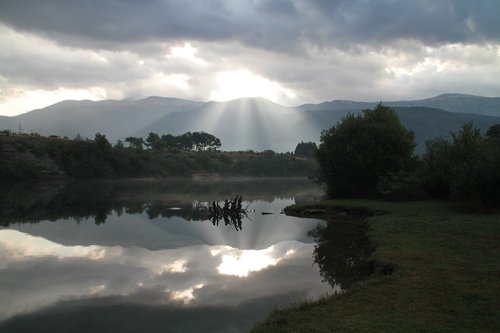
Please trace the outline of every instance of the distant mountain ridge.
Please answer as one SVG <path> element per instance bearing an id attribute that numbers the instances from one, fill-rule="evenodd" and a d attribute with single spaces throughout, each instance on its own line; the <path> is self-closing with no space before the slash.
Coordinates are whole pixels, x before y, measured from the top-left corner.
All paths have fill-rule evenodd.
<path id="1" fill-rule="evenodd" d="M 146 137 L 150 131 L 160 134 L 180 134 L 190 131 L 204 131 L 221 138 L 223 150 L 259 150 L 292 151 L 299 141 L 319 141 L 321 131 L 334 125 L 348 113 L 356 113 L 364 109 L 374 107 L 378 102 L 362 102 L 338 100 L 316 104 L 306 104 L 295 107 L 286 107 L 262 98 L 242 98 L 226 102 L 202 102 L 152 96 L 142 100 L 65 101 L 37 110 L 13 117 L 0 117 L 0 129 L 9 129 L 13 131 L 34 132 L 44 135 L 54 135 L 74 137 L 78 134 L 84 137 L 93 138 L 96 132 L 104 133 L 110 141 L 122 140 L 129 136 L 137 136 Z M 485 97 L 461 94 L 443 94 L 435 97 L 420 100 L 381 102 L 385 105 L 393 107 L 399 115 L 403 124 L 414 131 L 421 151 L 426 140 L 439 136 L 448 137 L 450 132 L 458 130 L 464 122 L 471 121 L 483 131 L 493 124 L 500 123 L 500 97 Z"/>
<path id="2" fill-rule="evenodd" d="M 192 109 L 204 103 L 200 102 L 190 101 L 180 99 L 157 97 L 152 97 L 136 101 L 130 100 L 114 100 L 92 101 L 87 100 L 77 101 L 63 101 L 42 109 L 34 110 L 30 112 L 6 119 L 0 118 L 0 128 L 18 131 L 21 126 L 23 132 L 34 132 L 44 135 L 56 135 L 74 137 L 78 134 L 84 137 L 93 138 L 96 132 L 105 133 L 110 140 L 115 141 L 135 132 L 139 128 L 144 127 L 171 112 L 178 112 Z"/>
<path id="3" fill-rule="evenodd" d="M 242 150 L 251 149 L 260 151 L 270 149 L 277 151 L 289 151 L 294 148 L 289 145 L 296 142 L 298 136 L 289 129 L 301 118 L 299 109 L 282 106 L 262 98 L 241 98 L 227 102 L 210 102 L 190 111 L 182 112 L 173 112 L 159 119 L 155 122 L 137 132 L 136 136 L 145 136 L 150 132 L 180 134 L 190 131 L 203 131 L 213 134 L 221 139 L 224 150 Z"/>
<path id="4" fill-rule="evenodd" d="M 360 102 L 345 100 L 334 100 L 329 102 L 325 102 L 317 104 L 307 104 L 299 106 L 300 109 L 305 111 L 310 110 L 358 110 L 370 108 L 381 102 L 385 105 L 392 107 L 415 107 L 417 106 L 434 108 L 456 113 L 466 113 L 495 116 L 500 117 L 500 97 L 486 97 L 454 93 L 446 93 L 434 97 L 418 100 L 385 101 L 367 102 Z"/>

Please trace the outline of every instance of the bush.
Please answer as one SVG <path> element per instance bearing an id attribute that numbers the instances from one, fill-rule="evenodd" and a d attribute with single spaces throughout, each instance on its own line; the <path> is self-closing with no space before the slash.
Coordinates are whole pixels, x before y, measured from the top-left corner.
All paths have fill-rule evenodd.
<path id="1" fill-rule="evenodd" d="M 388 199 L 398 201 L 417 200 L 425 198 L 425 193 L 423 189 L 421 177 L 414 171 L 402 171 L 398 173 L 390 173 L 386 176 L 380 178 L 378 185 L 378 192 L 384 197 Z"/>
<path id="2" fill-rule="evenodd" d="M 320 167 L 319 180 L 326 185 L 327 194 L 332 197 L 346 197 L 376 195 L 379 178 L 409 168 L 411 164 L 413 152 L 415 145 L 414 134 L 402 126 L 395 111 L 379 103 L 374 109 L 363 110 L 361 115 L 348 114 L 340 123 L 328 130 L 324 131 L 321 136 L 321 143 L 316 154 Z"/>
<path id="3" fill-rule="evenodd" d="M 452 146 L 450 142 L 441 138 L 437 138 L 426 142 L 426 152 L 422 158 L 422 165 L 420 170 L 420 174 L 422 178 L 422 189 L 432 197 L 447 197 L 450 195 L 450 191 L 452 179 L 452 174 L 453 164 L 451 159 L 452 157 Z"/>
<path id="4" fill-rule="evenodd" d="M 465 123 L 458 133 L 453 133 L 451 142 L 441 139 L 437 139 L 428 143 L 426 153 L 423 157 L 422 170 L 424 189 L 430 194 L 437 197 L 449 198 L 460 203 L 465 206 L 479 207 L 484 205 L 493 206 L 500 204 L 500 142 L 495 135 L 496 124 L 487 133 L 487 138 L 481 136 L 480 131 L 470 123 Z"/>

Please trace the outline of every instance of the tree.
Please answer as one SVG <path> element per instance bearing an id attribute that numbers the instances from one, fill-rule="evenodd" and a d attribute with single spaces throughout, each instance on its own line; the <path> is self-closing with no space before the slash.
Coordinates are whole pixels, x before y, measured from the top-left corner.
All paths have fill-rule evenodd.
<path id="1" fill-rule="evenodd" d="M 452 156 L 452 144 L 448 141 L 442 138 L 437 138 L 426 142 L 426 152 L 422 157 L 422 163 L 419 173 L 422 179 L 422 186 L 424 191 L 433 197 L 448 197 L 450 193 L 450 188 L 452 180 L 453 165 Z"/>
<path id="2" fill-rule="evenodd" d="M 193 145 L 193 149 L 197 151 L 209 151 L 213 152 L 218 150 L 220 148 L 221 144 L 220 139 L 208 133 L 204 132 L 193 132 L 192 135 Z"/>
<path id="3" fill-rule="evenodd" d="M 177 139 L 178 137 L 171 134 L 164 134 L 166 135 L 162 135 L 161 138 L 162 142 L 166 149 L 171 150 L 179 149 L 178 141 Z"/>
<path id="4" fill-rule="evenodd" d="M 492 205 L 500 203 L 500 187 L 499 159 L 492 145 L 480 134 L 480 130 L 474 126 L 472 121 L 463 125 L 458 133 L 452 133 L 452 156 L 450 160 L 453 164 L 452 173 L 452 180 L 450 186 L 451 198 L 457 201 L 471 205 L 482 205 L 487 204 Z M 494 138 L 493 132 L 490 127 L 489 133 L 489 137 Z"/>
<path id="5" fill-rule="evenodd" d="M 395 111 L 388 107 L 384 106 L 380 103 L 373 109 L 365 109 L 360 115 L 349 114 L 333 127 L 321 133 L 321 143 L 316 154 L 320 167 L 319 180 L 325 184 L 328 195 L 334 197 L 347 197 L 372 195 L 376 193 L 377 185 L 380 177 L 386 176 L 390 173 L 396 173 L 410 166 L 412 162 L 413 150 L 415 146 L 415 138 L 413 133 L 402 126 Z"/>
<path id="6" fill-rule="evenodd" d="M 148 148 L 155 150 L 161 150 L 162 146 L 162 141 L 158 134 L 153 132 L 150 132 L 147 137 L 145 143 Z"/>
<path id="7" fill-rule="evenodd" d="M 486 137 L 489 139 L 500 139 L 500 124 L 497 124 L 492 126 L 487 130 L 486 134 Z"/>
<path id="8" fill-rule="evenodd" d="M 469 208 L 479 208 L 486 205 L 492 206 L 500 204 L 500 146 L 499 135 L 500 126 L 494 124 L 486 133 L 486 137 L 482 136 L 478 128 L 471 122 L 464 124 L 458 132 L 451 132 L 451 142 L 443 139 L 436 139 L 427 143 L 427 149 L 425 154 L 422 158 L 422 168 L 421 172 L 423 180 L 424 188 L 431 195 L 444 198 L 449 198 Z"/>
<path id="9" fill-rule="evenodd" d="M 111 143 L 107 140 L 106 136 L 98 132 L 98 133 L 95 134 L 94 142 L 98 151 L 101 155 L 108 155 L 105 157 L 109 157 L 111 155 L 112 147 Z"/>
<path id="10" fill-rule="evenodd" d="M 300 156 L 309 157 L 313 157 L 317 151 L 317 147 L 316 143 L 312 142 L 305 142 L 301 141 L 296 147 L 294 153 L 295 155 Z"/>
<path id="11" fill-rule="evenodd" d="M 142 137 L 127 137 L 124 142 L 128 142 L 130 147 L 131 147 L 138 150 L 143 150 L 144 140 Z"/>
<path id="12" fill-rule="evenodd" d="M 179 136 L 177 136 L 177 139 L 178 145 L 181 150 L 188 151 L 192 150 L 194 145 L 193 140 L 193 135 L 191 132 L 187 132 Z"/>

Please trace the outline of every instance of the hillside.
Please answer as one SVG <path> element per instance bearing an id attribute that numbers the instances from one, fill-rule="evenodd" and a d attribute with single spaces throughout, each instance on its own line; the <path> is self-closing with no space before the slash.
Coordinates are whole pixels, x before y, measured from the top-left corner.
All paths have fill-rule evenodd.
<path id="1" fill-rule="evenodd" d="M 0 118 L 0 128 L 18 131 L 20 125 L 24 133 L 37 133 L 43 135 L 58 135 L 73 138 L 78 134 L 84 137 L 93 138 L 96 132 L 104 133 L 110 139 L 114 141 L 120 139 L 153 122 L 171 112 L 189 110 L 203 103 L 170 98 L 150 97 L 146 99 L 136 101 L 126 100 L 119 101 L 109 100 L 93 102 L 88 100 L 78 101 L 64 101 L 50 106 L 46 108 L 33 111 L 13 117 Z"/>
<path id="2" fill-rule="evenodd" d="M 259 151 L 270 149 L 277 151 L 292 151 L 301 138 L 300 132 L 289 131 L 291 127 L 301 118 L 298 109 L 285 107 L 264 99 L 256 98 L 242 98 L 227 102 L 209 102 L 198 108 L 187 112 L 175 112 L 167 115 L 137 132 L 137 136 L 146 136 L 149 132 L 178 134 L 190 131 L 203 131 L 211 133 L 221 139 L 223 150 L 242 150 L 251 149 Z"/>
<path id="3" fill-rule="evenodd" d="M 438 96 L 420 100 L 400 101 L 384 101 L 362 102 L 338 100 L 316 104 L 306 104 L 298 107 L 302 111 L 321 110 L 349 110 L 358 111 L 363 109 L 370 108 L 381 102 L 385 105 L 392 107 L 425 107 L 434 108 L 456 113 L 465 113 L 495 116 L 500 117 L 500 97 L 486 97 L 462 94 L 443 94 Z"/>
<path id="4" fill-rule="evenodd" d="M 25 133 L 38 133 L 42 135 L 57 135 L 72 138 L 78 135 L 92 139 L 97 132 L 103 133 L 112 143 L 130 136 L 140 136 L 145 138 L 151 131 L 160 134 L 180 134 L 189 131 L 202 131 L 210 133 L 221 139 L 223 150 L 273 150 L 279 152 L 293 151 L 299 141 L 319 141 L 321 131 L 335 125 L 347 112 L 358 112 L 363 109 L 374 107 L 375 102 L 334 101 L 317 104 L 308 104 L 295 107 L 286 107 L 261 98 L 242 98 L 226 102 L 211 102 L 207 103 L 160 97 L 150 97 L 142 100 L 102 101 L 65 101 L 40 110 L 36 110 L 14 117 L 0 117 L 0 129 L 9 129 L 16 132 L 20 129 Z M 450 131 L 456 131 L 464 122 L 473 121 L 477 127 L 484 131 L 490 126 L 500 122 L 500 98 L 453 94 L 445 94 L 435 97 L 421 100 L 386 102 L 382 103 L 396 109 L 404 125 L 415 132 L 419 146 L 417 150 L 422 151 L 425 140 L 440 136 L 448 138 Z"/>
<path id="5" fill-rule="evenodd" d="M 411 130 L 415 133 L 417 145 L 416 151 L 422 153 L 425 148 L 425 141 L 438 137 L 449 138 L 451 131 L 457 132 L 463 124 L 472 121 L 484 134 L 490 126 L 500 123 L 500 117 L 486 116 L 474 114 L 454 113 L 434 108 L 424 107 L 394 107 L 403 125 Z M 311 126 L 316 127 L 319 131 L 330 128 L 334 124 L 341 120 L 348 112 L 355 113 L 360 111 L 348 110 L 314 110 L 301 113 L 303 118 L 301 122 L 297 123 L 294 128 L 298 130 L 304 126 Z M 315 141 L 315 136 L 305 138 L 308 140 Z"/>

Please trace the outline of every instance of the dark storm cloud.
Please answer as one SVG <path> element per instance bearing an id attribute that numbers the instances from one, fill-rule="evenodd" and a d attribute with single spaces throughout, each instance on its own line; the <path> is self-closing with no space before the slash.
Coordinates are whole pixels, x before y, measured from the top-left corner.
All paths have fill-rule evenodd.
<path id="1" fill-rule="evenodd" d="M 116 47 L 115 43 L 122 43 L 150 41 L 171 41 L 179 39 L 212 40 L 241 39 L 251 41 L 260 38 L 267 40 L 269 35 L 276 36 L 289 31 L 280 26 L 282 20 L 261 21 L 259 11 L 277 11 L 284 9 L 293 14 L 293 8 L 286 8 L 287 2 L 278 2 L 273 5 L 258 4 L 254 7 L 236 5 L 236 2 L 230 2 L 214 0 L 210 1 L 147 1 L 143 2 L 133 1 L 68 1 L 49 0 L 47 1 L 2 1 L 0 7 L 0 20 L 14 28 L 44 35 L 67 45 L 111 47 Z"/>
<path id="2" fill-rule="evenodd" d="M 66 43 L 71 44 L 86 43 L 94 40 L 110 42 L 137 42 L 145 39 L 166 38 L 181 38 L 188 37 L 206 39 L 212 38 L 217 39 L 229 37 L 229 30 L 222 30 L 218 26 L 229 24 L 225 18 L 227 11 L 218 1 L 203 1 L 197 7 L 196 2 L 182 1 L 174 3 L 166 1 L 121 1 L 117 0 L 105 1 L 94 0 L 82 1 L 61 1 L 57 0 L 39 1 L 2 1 L 0 19 L 15 28 L 47 35 L 61 39 Z M 198 22 L 204 22 L 203 29 L 199 29 Z"/>
<path id="3" fill-rule="evenodd" d="M 317 4 L 317 8 L 323 14 L 325 18 L 330 17 L 334 22 L 331 27 L 330 36 L 333 39 L 351 40 L 363 43 L 384 43 L 396 39 L 412 39 L 421 41 L 426 44 L 441 43 L 469 42 L 477 40 L 499 39 L 500 35 L 499 26 L 491 13 L 500 12 L 500 2 L 488 1 L 444 1 L 422 0 L 420 1 L 342 1 L 333 6 L 324 2 Z"/>
<path id="4" fill-rule="evenodd" d="M 63 44 L 93 47 L 116 48 L 122 43 L 134 43 L 148 41 L 171 41 L 186 39 L 211 41 L 234 40 L 259 48 L 290 50 L 294 45 L 306 39 L 314 44 L 323 45 L 353 43 L 378 44 L 401 38 L 419 40 L 425 43 L 462 42 L 500 39 L 500 31 L 495 14 L 500 12 L 500 1 L 454 1 L 450 0 L 392 1 L 387 0 L 369 1 L 326 0 L 306 1 L 281 0 L 277 1 L 224 1 L 220 0 L 202 1 L 168 1 L 152 0 L 148 1 L 114 0 L 105 1 L 91 0 L 68 1 L 58 0 L 20 0 L 14 1 L 0 0 L 0 20 L 9 26 L 51 37 Z"/>

